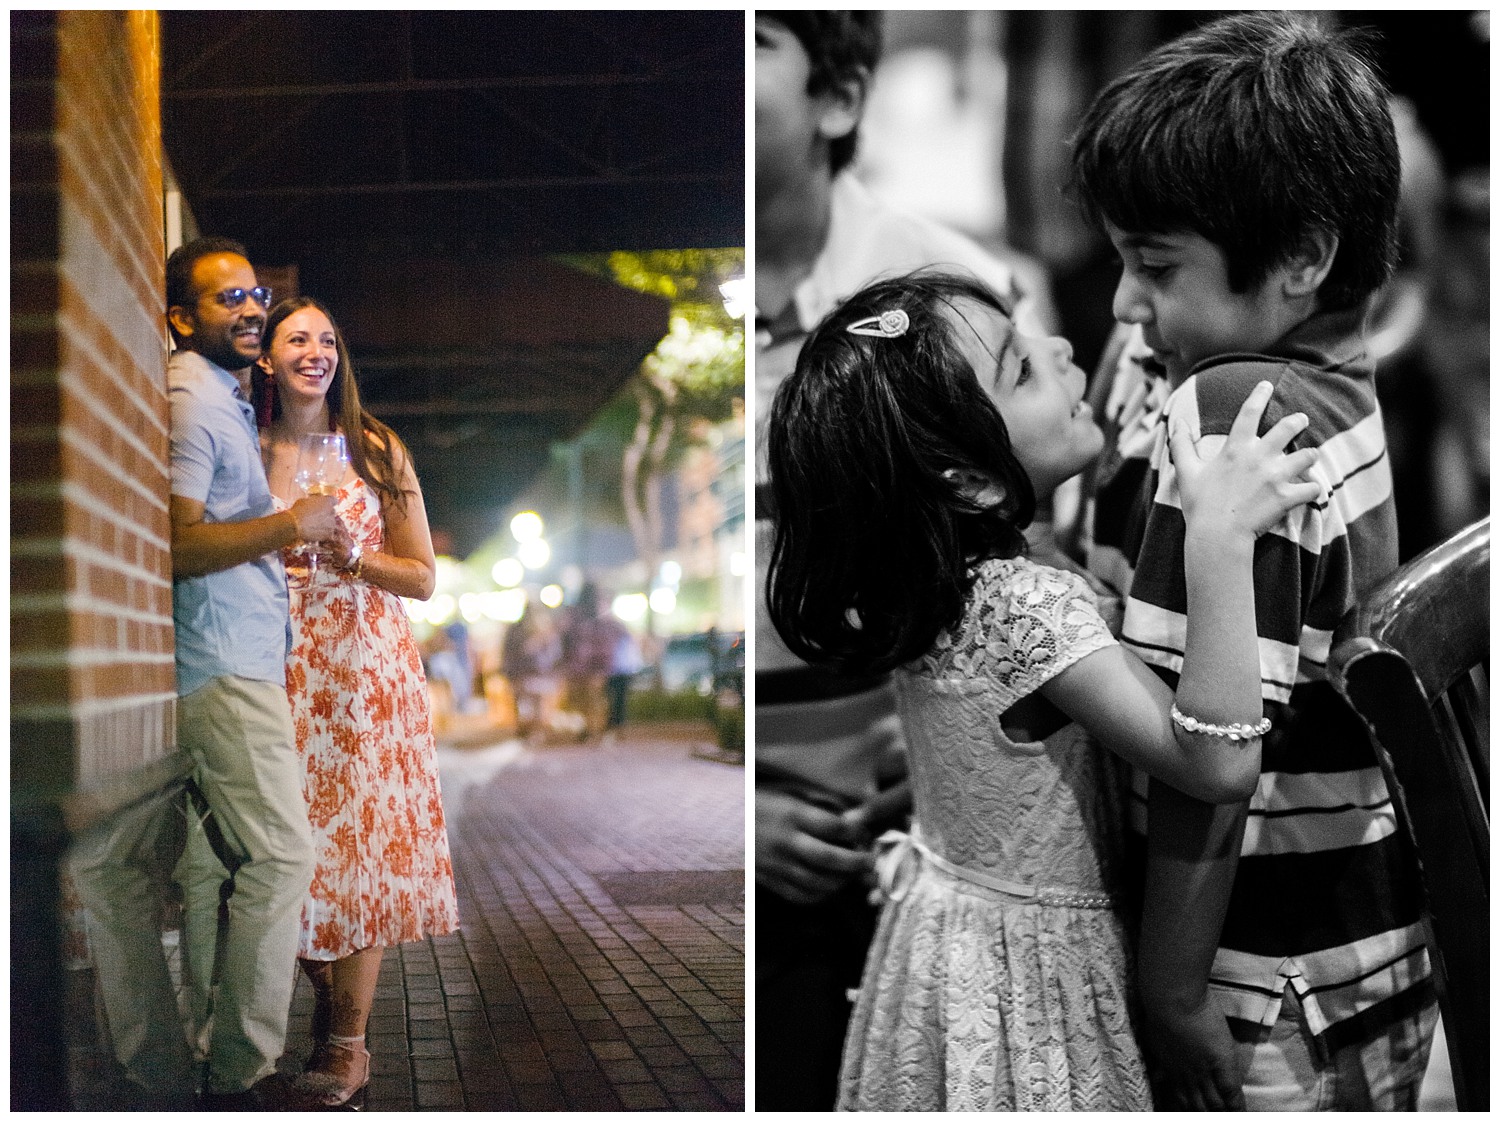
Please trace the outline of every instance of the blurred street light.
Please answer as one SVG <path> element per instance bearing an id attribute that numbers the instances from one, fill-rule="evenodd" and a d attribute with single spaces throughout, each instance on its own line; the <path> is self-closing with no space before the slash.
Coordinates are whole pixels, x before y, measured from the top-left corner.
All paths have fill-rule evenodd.
<path id="1" fill-rule="evenodd" d="M 733 319 L 741 319 L 746 315 L 748 308 L 748 284 L 744 277 L 736 277 L 722 283 L 719 288 L 726 313 Z"/>
<path id="2" fill-rule="evenodd" d="M 647 597 L 639 592 L 617 596 L 612 603 L 612 611 L 621 620 L 628 623 L 643 619 L 649 607 Z"/>
<path id="3" fill-rule="evenodd" d="M 491 575 L 496 584 L 506 587 L 513 587 L 520 584 L 524 577 L 525 573 L 523 564 L 517 558 L 503 558 L 495 563 L 491 571 Z"/>
<path id="4" fill-rule="evenodd" d="M 518 542 L 524 543 L 542 538 L 544 527 L 541 517 L 533 511 L 524 511 L 516 515 L 511 519 L 510 528 L 512 534 Z"/>
<path id="5" fill-rule="evenodd" d="M 547 542 L 541 537 L 522 541 L 517 551 L 520 562 L 527 568 L 534 570 L 542 569 L 551 558 L 551 549 Z"/>
<path id="6" fill-rule="evenodd" d="M 498 622 L 514 623 L 522 617 L 526 609 L 527 597 L 524 590 L 515 588 L 486 594 L 485 614 Z"/>
<path id="7" fill-rule="evenodd" d="M 564 590 L 560 585 L 551 584 L 544 587 L 539 594 L 540 601 L 546 606 L 554 609 L 560 606 L 564 600 Z"/>

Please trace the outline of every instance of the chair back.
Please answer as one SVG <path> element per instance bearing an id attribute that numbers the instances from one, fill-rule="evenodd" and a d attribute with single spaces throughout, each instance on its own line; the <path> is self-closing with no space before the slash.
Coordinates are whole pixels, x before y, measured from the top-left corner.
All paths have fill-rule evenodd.
<path id="1" fill-rule="evenodd" d="M 1488 783 L 1489 525 L 1488 516 L 1411 561 L 1363 597 L 1335 632 L 1329 664 L 1330 681 L 1369 727 L 1400 820 L 1413 841 L 1422 866 L 1432 935 L 1430 950 L 1460 1110 L 1488 1109 L 1489 967 Z"/>

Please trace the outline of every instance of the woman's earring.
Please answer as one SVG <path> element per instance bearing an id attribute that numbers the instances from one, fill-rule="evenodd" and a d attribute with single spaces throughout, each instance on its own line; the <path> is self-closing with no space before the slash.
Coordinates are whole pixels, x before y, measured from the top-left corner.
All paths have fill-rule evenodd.
<path id="1" fill-rule="evenodd" d="M 268 428 L 272 422 L 276 389 L 274 374 L 263 370 L 266 380 L 264 390 L 261 396 L 257 411 L 257 425 L 261 428 Z"/>

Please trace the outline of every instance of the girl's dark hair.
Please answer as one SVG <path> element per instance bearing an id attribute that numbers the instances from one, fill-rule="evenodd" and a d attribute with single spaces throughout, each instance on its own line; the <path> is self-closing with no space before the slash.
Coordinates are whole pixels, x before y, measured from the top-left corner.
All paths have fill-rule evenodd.
<path id="1" fill-rule="evenodd" d="M 330 417 L 337 429 L 345 435 L 351 463 L 358 475 L 376 491 L 383 505 L 404 509 L 409 494 L 401 485 L 400 462 L 409 460 L 409 453 L 396 433 L 362 407 L 350 354 L 343 335 L 328 308 L 310 296 L 299 296 L 280 301 L 270 310 L 263 332 L 263 351 L 268 356 L 279 326 L 291 315 L 306 308 L 313 308 L 323 313 L 332 325 L 336 343 L 337 365 L 327 395 Z M 263 427 L 280 416 L 281 409 L 273 376 L 258 376 L 252 379 L 252 402 Z"/>
<path id="2" fill-rule="evenodd" d="M 1158 48 L 1100 93 L 1085 115 L 1074 138 L 1070 191 L 1096 226 L 1105 220 L 1130 234 L 1191 229 L 1219 247 L 1226 256 L 1230 291 L 1244 294 L 1292 256 L 1307 233 L 1317 229 L 1338 235 L 1339 245 L 1329 274 L 1318 292 L 1323 307 L 1332 310 L 1355 307 L 1387 280 L 1395 264 L 1400 162 L 1385 88 L 1369 60 L 1371 33 L 1360 29 L 1330 30 L 1303 13 L 1261 12 L 1228 16 Z"/>
<path id="3" fill-rule="evenodd" d="M 890 669 L 926 654 L 943 630 L 959 623 L 978 559 L 1019 555 L 1036 504 L 1031 483 L 1012 451 L 1007 427 L 959 347 L 953 304 L 963 299 L 1012 315 L 1004 300 L 975 279 L 959 275 L 925 271 L 871 284 L 830 314 L 803 343 L 794 372 L 777 390 L 769 420 L 767 446 L 775 525 L 767 595 L 771 620 L 790 649 L 807 661 L 865 673 Z M 907 312 L 910 327 L 896 339 L 849 334 L 848 325 L 894 308 Z M 993 480 L 1005 493 L 998 509 L 977 503 L 963 477 Z"/>

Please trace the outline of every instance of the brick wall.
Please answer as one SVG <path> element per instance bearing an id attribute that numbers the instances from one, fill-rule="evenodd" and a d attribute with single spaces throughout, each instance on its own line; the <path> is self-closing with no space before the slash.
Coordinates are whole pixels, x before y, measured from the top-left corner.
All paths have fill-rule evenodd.
<path id="1" fill-rule="evenodd" d="M 167 493 L 167 414 L 162 296 L 164 255 L 158 17 L 154 11 L 12 12 L 12 245 L 12 544 L 11 598 L 12 794 L 41 799 L 120 782 L 172 749 L 174 690 Z"/>
<path id="2" fill-rule="evenodd" d="M 180 768 L 172 736 L 175 697 L 167 504 L 167 415 L 163 313 L 163 241 L 159 23 L 156 12 L 11 12 L 11 877 L 12 1107 L 69 1110 L 60 905 L 60 865 L 72 833 L 135 798 L 165 799 Z"/>

